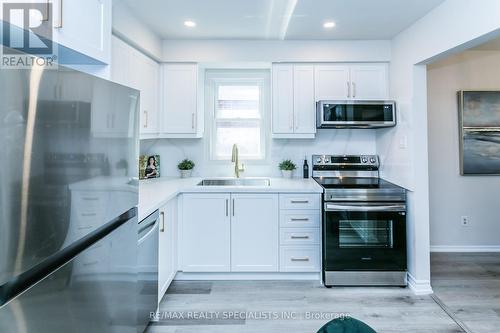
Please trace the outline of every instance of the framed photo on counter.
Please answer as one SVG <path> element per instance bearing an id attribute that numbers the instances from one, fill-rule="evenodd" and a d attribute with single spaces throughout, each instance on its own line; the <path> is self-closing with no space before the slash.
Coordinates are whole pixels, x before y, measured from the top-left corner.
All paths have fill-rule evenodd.
<path id="1" fill-rule="evenodd" d="M 141 155 L 139 158 L 139 179 L 143 179 L 160 178 L 160 155 Z"/>

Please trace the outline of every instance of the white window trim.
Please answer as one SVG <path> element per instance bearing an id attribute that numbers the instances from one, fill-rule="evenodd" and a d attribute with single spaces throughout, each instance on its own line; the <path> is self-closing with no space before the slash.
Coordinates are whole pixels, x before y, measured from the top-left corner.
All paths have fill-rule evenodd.
<path id="1" fill-rule="evenodd" d="M 261 153 L 262 158 L 254 159 L 240 158 L 247 164 L 268 164 L 270 141 L 269 143 L 270 124 L 270 71 L 261 69 L 247 70 L 208 70 L 205 74 L 205 118 L 206 122 L 205 127 L 208 131 L 208 139 L 206 145 L 206 152 L 207 160 L 212 164 L 226 165 L 231 163 L 230 158 L 216 158 L 213 151 L 214 147 L 216 127 L 215 118 L 215 101 L 216 89 L 220 84 L 249 85 L 255 85 L 256 81 L 260 85 L 261 93 L 260 105 L 261 111 Z"/>

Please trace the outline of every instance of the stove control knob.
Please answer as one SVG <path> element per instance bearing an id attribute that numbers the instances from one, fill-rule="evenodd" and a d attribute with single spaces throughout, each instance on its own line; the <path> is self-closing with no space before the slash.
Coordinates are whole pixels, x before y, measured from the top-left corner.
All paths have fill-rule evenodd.
<path id="1" fill-rule="evenodd" d="M 330 161 L 328 157 L 325 157 L 324 162 L 325 163 L 329 163 Z"/>
<path id="2" fill-rule="evenodd" d="M 376 159 L 373 157 L 371 157 L 370 160 L 371 163 L 374 164 L 376 163 Z"/>
<path id="3" fill-rule="evenodd" d="M 369 160 L 365 157 L 363 157 L 361 161 L 363 162 L 361 163 L 367 163 L 368 161 Z"/>
<path id="4" fill-rule="evenodd" d="M 320 157 L 319 156 L 316 160 L 317 163 L 321 163 L 322 162 L 322 158 Z"/>

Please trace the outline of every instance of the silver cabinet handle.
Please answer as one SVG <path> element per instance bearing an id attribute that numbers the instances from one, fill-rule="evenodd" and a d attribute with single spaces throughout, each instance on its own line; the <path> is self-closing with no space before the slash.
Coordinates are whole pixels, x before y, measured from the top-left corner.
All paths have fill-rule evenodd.
<path id="1" fill-rule="evenodd" d="M 59 29 L 63 27 L 63 0 L 58 0 L 58 18 L 55 24 L 54 23 L 54 28 L 55 28 Z"/>
<path id="2" fill-rule="evenodd" d="M 350 98 L 350 92 L 351 90 L 349 81 L 346 82 L 347 86 L 347 97 Z"/>
<path id="3" fill-rule="evenodd" d="M 83 197 L 82 200 L 87 201 L 97 201 L 100 199 L 97 197 Z"/>
<path id="4" fill-rule="evenodd" d="M 291 221 L 294 222 L 305 221 L 309 221 L 309 218 L 291 218 Z"/>
<path id="5" fill-rule="evenodd" d="M 160 232 L 164 232 L 165 230 L 165 214 L 162 210 L 162 212 L 160 212 L 161 221 L 160 228 Z"/>
<path id="6" fill-rule="evenodd" d="M 195 129 L 195 115 L 196 114 L 192 113 L 192 129 Z"/>
<path id="7" fill-rule="evenodd" d="M 114 128 L 115 128 L 115 114 L 112 114 L 111 117 L 111 127 Z"/>
<path id="8" fill-rule="evenodd" d="M 226 217 L 230 216 L 229 215 L 229 211 L 228 213 L 229 207 L 229 199 L 226 199 L 225 202 L 225 207 Z"/>
<path id="9" fill-rule="evenodd" d="M 307 236 L 291 236 L 291 239 L 308 239 L 311 237 Z"/>
<path id="10" fill-rule="evenodd" d="M 234 218 L 235 214 L 235 199 L 232 199 L 232 215 Z"/>
<path id="11" fill-rule="evenodd" d="M 357 97 L 356 96 L 356 83 L 354 82 L 352 82 L 353 94 L 353 98 Z"/>
<path id="12" fill-rule="evenodd" d="M 148 127 L 148 111 L 146 110 L 144 110 L 145 122 L 143 127 L 146 128 Z"/>
<path id="13" fill-rule="evenodd" d="M 302 262 L 306 262 L 310 260 L 308 257 L 303 257 L 297 258 L 293 257 L 292 256 L 291 261 L 300 262 L 298 261 Z"/>
<path id="14" fill-rule="evenodd" d="M 294 204 L 306 204 L 310 202 L 307 200 L 291 200 L 291 203 Z"/>

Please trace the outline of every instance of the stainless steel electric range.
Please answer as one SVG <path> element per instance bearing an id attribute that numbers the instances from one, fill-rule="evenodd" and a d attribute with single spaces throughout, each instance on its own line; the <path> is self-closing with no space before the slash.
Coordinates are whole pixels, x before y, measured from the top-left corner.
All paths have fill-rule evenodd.
<path id="1" fill-rule="evenodd" d="M 324 188 L 322 238 L 323 280 L 325 287 L 338 286 L 405 286 L 407 265 L 406 244 L 406 190 L 379 177 L 379 169 L 380 165 L 378 156 L 372 155 L 355 156 L 321 155 L 313 155 L 313 178 Z"/>

